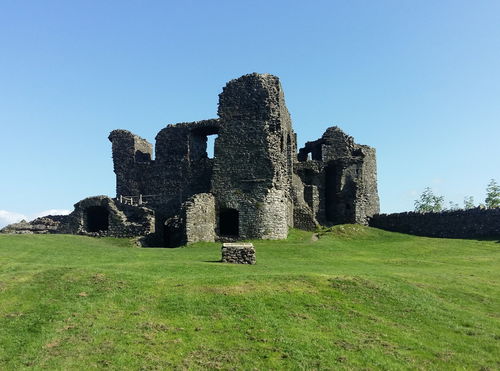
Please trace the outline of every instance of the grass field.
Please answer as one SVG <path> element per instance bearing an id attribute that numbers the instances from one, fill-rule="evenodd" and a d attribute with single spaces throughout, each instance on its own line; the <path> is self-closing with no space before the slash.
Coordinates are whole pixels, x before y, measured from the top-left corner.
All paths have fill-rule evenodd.
<path id="1" fill-rule="evenodd" d="M 492 241 L 437 239 L 409 236 L 356 226 L 337 226 L 314 241 L 308 232 L 292 231 L 287 241 L 254 241 L 257 252 L 257 266 L 247 266 L 216 263 L 220 256 L 220 243 L 202 243 L 179 249 L 134 248 L 129 240 L 105 238 L 99 239 L 65 235 L 0 235 L 0 369 L 127 369 L 140 370 L 173 369 L 453 369 L 495 370 L 500 368 L 500 242 Z"/>

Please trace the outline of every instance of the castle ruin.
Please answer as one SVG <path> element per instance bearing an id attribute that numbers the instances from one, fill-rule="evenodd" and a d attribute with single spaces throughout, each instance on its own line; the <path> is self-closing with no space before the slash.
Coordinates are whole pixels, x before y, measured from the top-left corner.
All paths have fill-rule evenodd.
<path id="1" fill-rule="evenodd" d="M 116 182 L 116 198 L 101 196 L 87 198 L 76 204 L 75 209 L 60 225 L 59 231 L 69 233 L 118 236 L 122 237 L 141 236 L 145 245 L 173 247 L 201 241 L 248 239 L 285 239 L 290 227 L 311 230 L 320 225 L 348 223 L 367 224 L 369 218 L 379 212 L 375 149 L 359 144 L 337 127 L 329 127 L 320 139 L 307 143 L 297 152 L 297 142 L 279 79 L 273 75 L 252 73 L 228 82 L 219 96 L 218 118 L 199 121 L 169 125 L 157 133 L 155 147 L 144 139 L 126 130 L 115 130 L 110 133 Z M 216 135 L 213 159 L 207 155 L 207 136 Z"/>

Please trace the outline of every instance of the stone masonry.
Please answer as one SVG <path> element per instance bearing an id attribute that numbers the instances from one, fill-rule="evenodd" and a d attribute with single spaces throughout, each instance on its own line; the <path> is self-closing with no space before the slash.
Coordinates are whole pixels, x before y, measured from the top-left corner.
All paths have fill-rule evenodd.
<path id="1" fill-rule="evenodd" d="M 103 196 L 91 197 L 77 203 L 72 214 L 56 222 L 47 221 L 51 231 L 101 236 L 142 236 L 142 242 L 146 245 L 172 247 L 202 241 L 253 239 L 285 239 L 290 227 L 312 230 L 320 224 L 358 223 L 367 224 L 369 218 L 379 212 L 377 186 L 375 149 L 357 143 L 337 127 L 328 128 L 320 139 L 308 143 L 297 152 L 297 142 L 279 79 L 273 75 L 252 73 L 228 82 L 219 96 L 218 118 L 167 125 L 157 134 L 155 147 L 144 139 L 126 130 L 115 130 L 110 133 L 114 168 L 116 176 L 116 199 Z M 207 140 L 208 136 L 215 136 L 214 157 L 210 159 L 207 153 Z"/>
<path id="2" fill-rule="evenodd" d="M 415 212 L 408 212 L 389 214 L 379 214 L 370 219 L 370 226 L 390 231 L 410 234 L 422 236 L 446 238 L 496 238 L 500 237 L 500 208 L 484 209 L 480 207 L 466 210 L 453 210 L 438 212 L 419 213 Z"/>
<path id="3" fill-rule="evenodd" d="M 297 157 L 298 161 L 295 165 L 295 170 L 304 184 L 304 198 L 320 224 L 334 224 L 355 223 L 367 225 L 369 218 L 379 212 L 379 202 L 377 186 L 376 163 L 375 149 L 368 146 L 356 144 L 351 136 L 346 135 L 339 127 L 329 127 L 321 138 L 313 142 L 307 142 L 304 148 L 300 149 Z"/>
<path id="4" fill-rule="evenodd" d="M 222 257 L 220 261 L 226 263 L 245 264 L 256 264 L 256 260 L 255 249 L 252 243 L 223 243 L 221 250 Z"/>

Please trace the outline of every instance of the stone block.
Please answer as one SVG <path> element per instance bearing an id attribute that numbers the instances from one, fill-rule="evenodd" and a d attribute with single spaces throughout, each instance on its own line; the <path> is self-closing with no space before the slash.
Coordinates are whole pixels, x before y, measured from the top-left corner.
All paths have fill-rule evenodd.
<path id="1" fill-rule="evenodd" d="M 222 251 L 222 257 L 221 261 L 226 263 L 245 264 L 255 264 L 256 262 L 255 247 L 250 243 L 223 243 L 221 251 Z"/>

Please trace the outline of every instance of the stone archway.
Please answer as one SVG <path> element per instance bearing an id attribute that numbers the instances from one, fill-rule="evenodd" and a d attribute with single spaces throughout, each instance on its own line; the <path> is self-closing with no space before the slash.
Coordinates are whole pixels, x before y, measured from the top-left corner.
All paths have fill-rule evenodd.
<path id="1" fill-rule="evenodd" d="M 109 210 L 102 206 L 90 206 L 85 209 L 86 224 L 86 228 L 87 232 L 92 232 L 107 231 L 109 228 Z"/>

